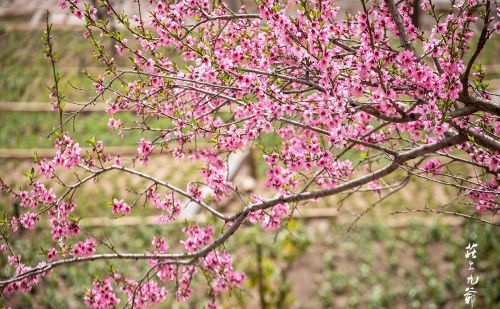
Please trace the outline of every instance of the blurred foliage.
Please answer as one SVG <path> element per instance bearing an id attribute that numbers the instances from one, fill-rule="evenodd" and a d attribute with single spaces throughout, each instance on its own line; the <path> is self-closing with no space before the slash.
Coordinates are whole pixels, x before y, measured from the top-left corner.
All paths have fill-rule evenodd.
<path id="1" fill-rule="evenodd" d="M 56 113 L 44 112 L 13 112 L 3 113 L 0 113 L 0 123 L 2 123 L 2 128 L 0 131 L 0 148 L 51 148 L 52 142 L 49 136 L 53 128 L 58 125 L 58 116 Z M 108 128 L 107 123 L 110 116 L 105 113 L 80 113 L 74 121 L 70 121 L 65 127 L 65 131 L 70 133 L 75 142 L 79 142 L 81 147 L 88 147 L 87 140 L 95 136 L 97 140 L 102 140 L 105 146 L 128 146 L 138 142 L 141 136 L 147 138 L 151 138 L 155 135 L 150 132 L 143 132 L 139 130 L 124 130 L 123 138 L 118 137 L 116 130 L 112 130 Z M 132 112 L 119 112 L 114 117 L 121 120 L 128 126 L 137 126 L 135 116 Z M 147 122 L 151 127 L 164 127 L 170 125 L 170 121 L 165 119 L 152 119 Z"/>
<path id="2" fill-rule="evenodd" d="M 437 222 L 429 228 L 415 223 L 404 229 L 393 230 L 383 225 L 375 225 L 344 236 L 333 235 L 327 241 L 332 244 L 331 250 L 326 250 L 323 260 L 324 273 L 318 280 L 320 287 L 318 294 L 322 308 L 342 307 L 349 308 L 392 308 L 396 307 L 415 308 L 452 308 L 465 306 L 463 294 L 467 285 L 468 274 L 465 256 L 465 248 L 469 242 L 478 244 L 475 275 L 479 275 L 479 283 L 475 287 L 478 292 L 475 304 L 478 308 L 497 308 L 500 301 L 500 272 L 497 266 L 500 261 L 500 238 L 498 227 L 469 221 L 464 226 L 456 227 L 443 225 Z"/>
<path id="3" fill-rule="evenodd" d="M 242 267 L 245 269 L 248 276 L 247 287 L 253 294 L 258 296 L 260 308 L 288 308 L 292 307 L 294 300 L 292 292 L 292 283 L 289 279 L 290 273 L 294 262 L 305 252 L 309 245 L 310 241 L 304 231 L 304 226 L 293 220 L 287 224 L 287 228 L 275 234 L 263 231 L 257 227 L 251 227 L 244 233 L 237 238 L 236 242 L 241 243 L 251 254 L 245 256 L 242 262 Z"/>
<path id="4" fill-rule="evenodd" d="M 4 43 L 0 53 L 0 86 L 2 90 L 0 94 L 0 101 L 9 102 L 19 102 L 24 101 L 47 102 L 49 93 L 46 85 L 52 84 L 52 73 L 48 60 L 43 57 L 42 52 L 43 46 L 42 31 L 29 32 L 12 30 L 6 31 L 0 28 L 0 40 Z M 80 68 L 95 65 L 92 56 L 92 52 L 87 43 L 83 38 L 81 31 L 61 31 L 53 30 L 53 36 L 55 40 L 55 48 L 60 56 L 57 66 L 63 75 L 63 81 L 60 88 L 63 94 L 70 97 L 74 101 L 81 101 L 87 99 L 90 91 L 81 91 L 72 86 L 92 90 L 91 83 L 81 72 Z"/>
<path id="5" fill-rule="evenodd" d="M 345 226 L 331 221 L 327 230 L 322 233 L 310 232 L 316 221 L 310 221 L 307 226 L 300 221 L 291 221 L 286 229 L 277 234 L 263 231 L 259 226 L 247 226 L 225 245 L 232 254 L 236 269 L 245 271 L 248 276 L 244 287 L 221 296 L 217 301 L 225 308 L 296 308 L 300 305 L 309 308 L 454 308 L 464 306 L 463 296 L 468 275 L 464 247 L 470 242 L 477 243 L 476 273 L 479 277 L 479 283 L 475 286 L 478 294 L 475 304 L 479 308 L 497 308 L 500 298 L 499 266 L 500 238 L 497 227 L 468 221 L 462 226 L 446 226 L 437 221 L 430 227 L 418 223 L 410 224 L 407 228 L 393 229 L 382 223 L 364 225 L 353 232 L 345 233 Z M 110 263 L 133 278 L 139 278 L 147 269 L 144 261 L 109 261 L 90 263 L 57 269 L 29 294 L 15 296 L 8 299 L 8 303 L 17 307 L 57 308 L 82 308 L 82 295 L 96 273 L 100 278 L 107 275 Z M 171 251 L 181 250 L 173 239 L 182 239 L 178 223 L 170 225 L 92 228 L 92 233 L 104 241 L 113 242 L 115 250 L 135 252 L 149 248 L 153 235 L 169 235 Z M 170 296 L 160 308 L 201 308 L 205 302 L 206 284 L 199 276 L 194 283 L 195 295 L 188 303 L 176 303 L 173 299 L 174 285 L 167 284 Z M 36 233 L 25 232 L 24 238 L 16 241 L 16 248 L 31 258 L 33 263 L 41 258 L 38 246 L 44 244 L 49 230 L 40 231 Z M 312 288 L 305 285 L 309 278 L 314 278 L 315 284 Z M 2 267 L 2 277 L 9 268 Z M 300 279 L 305 272 L 309 277 Z M 34 236 L 39 241 L 33 242 Z"/>

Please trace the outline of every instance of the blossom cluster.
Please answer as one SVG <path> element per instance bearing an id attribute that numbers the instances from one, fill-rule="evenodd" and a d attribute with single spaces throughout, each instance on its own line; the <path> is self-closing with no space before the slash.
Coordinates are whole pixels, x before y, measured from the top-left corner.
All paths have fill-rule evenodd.
<path id="1" fill-rule="evenodd" d="M 185 227 L 181 230 L 189 237 L 185 240 L 181 241 L 187 251 L 194 251 L 204 245 L 207 245 L 213 239 L 213 235 L 214 231 L 213 226 L 208 226 L 204 228 L 200 227 L 196 224 L 190 227 Z"/>
<path id="2" fill-rule="evenodd" d="M 213 225 L 186 224 L 182 231 L 187 237 L 179 242 L 183 253 L 170 254 L 166 239 L 155 237 L 149 250 L 142 256 L 157 274 L 140 282 L 128 279 L 116 272 L 102 280 L 96 280 L 85 296 L 85 303 L 91 308 L 109 308 L 119 305 L 121 292 L 132 307 L 152 306 L 166 299 L 168 291 L 163 284 L 175 281 L 177 300 L 186 301 L 193 295 L 192 281 L 199 276 L 209 281 L 211 297 L 243 284 L 246 275 L 234 270 L 230 254 L 218 248 L 246 222 L 261 224 L 265 230 L 276 231 L 282 228 L 295 202 L 312 201 L 339 193 L 354 194 L 358 191 L 372 191 L 379 197 L 400 185 L 390 175 L 398 170 L 410 179 L 422 177 L 431 182 L 461 188 L 460 193 L 474 203 L 473 211 L 499 213 L 500 109 L 484 80 L 485 71 L 475 63 L 487 41 L 500 32 L 500 11 L 487 0 L 454 2 L 454 9 L 440 16 L 431 1 L 423 0 L 420 9 L 436 23 L 430 26 L 413 25 L 414 1 L 374 0 L 362 2 L 357 13 L 345 15 L 340 4 L 334 0 L 300 1 L 257 1 L 253 12 L 243 6 L 235 12 L 223 3 L 200 0 L 149 1 L 149 14 L 129 16 L 118 12 L 105 0 L 98 7 L 78 0 L 59 0 L 58 5 L 80 19 L 85 25 L 84 39 L 94 46 L 96 58 L 108 69 L 99 76 L 90 75 L 97 98 L 106 99 L 107 126 L 121 137 L 134 130 L 144 133 L 136 143 L 139 166 L 107 153 L 102 141 L 90 140 L 91 149 L 84 154 L 79 144 L 60 128 L 56 129 L 54 158 L 36 159 L 36 168 L 27 174 L 29 185 L 20 192 L 0 184 L 20 202 L 22 212 L 6 220 L 9 231 L 17 233 L 20 227 L 32 229 L 47 216 L 55 245 L 47 252 L 49 263 L 69 255 L 85 261 L 97 258 L 105 248 L 92 237 L 81 241 L 79 221 L 72 215 L 77 205 L 75 192 L 83 185 L 110 171 L 118 171 L 147 181 L 149 186 L 140 195 L 163 223 L 170 223 L 180 218 L 183 202 L 197 202 L 205 212 L 225 221 L 220 229 Z M 201 175 L 194 175 L 186 190 L 138 170 L 156 153 L 199 162 Z M 263 169 L 262 193 L 243 192 L 230 177 L 230 157 L 237 152 L 251 150 Z M 30 268 L 10 250 L 6 240 L 3 251 L 13 268 L 12 275 L 27 275 L 5 285 L 6 292 L 29 291 L 46 272 L 43 264 Z M 129 215 L 139 199 L 129 205 L 124 197 L 113 197 L 111 214 L 116 217 Z M 57 174 L 62 167 L 76 175 L 74 183 L 66 184 Z M 234 213 L 228 215 L 219 204 L 231 200 L 241 202 Z M 113 54 L 101 47 L 104 36 L 112 40 Z M 62 113 L 59 93 L 51 93 L 55 109 Z M 111 29 L 109 23 L 97 20 L 101 14 L 121 25 Z M 120 117 L 123 110 L 136 115 L 133 124 Z M 116 57 L 130 60 L 128 68 L 118 68 Z M 120 258 L 141 256 L 116 254 Z M 172 53 L 178 54 L 181 60 L 173 60 Z"/>

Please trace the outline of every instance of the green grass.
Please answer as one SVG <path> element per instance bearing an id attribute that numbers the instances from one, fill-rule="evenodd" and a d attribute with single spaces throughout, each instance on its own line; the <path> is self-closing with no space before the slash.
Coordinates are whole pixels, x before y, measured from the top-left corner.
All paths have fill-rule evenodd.
<path id="1" fill-rule="evenodd" d="M 49 61 L 43 57 L 42 51 L 44 47 L 42 39 L 42 31 L 25 32 L 19 31 L 6 31 L 0 28 L 0 40 L 5 43 L 0 51 L 0 86 L 2 90 L 0 94 L 0 101 L 12 102 L 17 101 L 38 101 L 47 102 L 49 91 L 45 85 L 51 84 L 53 79 Z M 83 38 L 80 32 L 68 31 L 54 31 L 55 48 L 60 57 L 57 66 L 64 76 L 61 85 L 61 91 L 66 95 L 70 95 L 72 100 L 76 101 L 85 99 L 89 94 L 72 88 L 68 82 L 81 87 L 90 89 L 91 84 L 80 72 L 79 67 L 93 66 L 95 62 L 92 57 L 92 52 L 87 43 Z M 69 65 L 73 68 L 64 68 Z"/>
<path id="2" fill-rule="evenodd" d="M 437 308 L 462 306 L 467 274 L 464 255 L 467 242 L 476 242 L 481 247 L 476 263 L 480 281 L 476 289 L 480 291 L 475 304 L 485 308 L 492 308 L 498 303 L 500 282 L 491 279 L 500 274 L 494 265 L 498 262 L 498 256 L 493 257 L 492 253 L 500 249 L 498 232 L 495 227 L 474 223 L 468 223 L 463 227 L 449 227 L 437 223 L 429 228 L 416 224 L 401 230 L 393 230 L 382 224 L 367 226 L 355 233 L 331 235 L 327 241 L 331 247 L 324 251 L 323 267 L 325 272 L 318 279 L 320 288 L 318 294 L 323 308 L 339 307 L 390 308 L 401 306 L 408 308 Z M 337 299 L 342 299 L 346 305 L 340 307 Z"/>
<path id="3" fill-rule="evenodd" d="M 0 131 L 0 148 L 46 148 L 51 146 L 51 140 L 47 137 L 51 133 L 53 128 L 58 126 L 59 122 L 59 115 L 55 112 L 2 112 L 0 115 L 0 123 L 2 123 L 2 128 Z M 75 141 L 79 142 L 81 146 L 87 146 L 86 140 L 94 136 L 98 139 L 104 141 L 105 145 L 110 146 L 122 146 L 133 145 L 138 142 L 140 136 L 151 137 L 151 134 L 143 133 L 136 130 L 132 131 L 124 131 L 124 138 L 119 138 L 116 133 L 107 127 L 107 122 L 110 116 L 104 113 L 83 113 L 77 116 L 76 122 L 71 121 L 66 125 L 65 130 L 71 134 Z M 135 117 L 133 113 L 129 112 L 123 112 L 115 116 L 120 119 L 129 126 L 135 125 Z M 167 120 L 152 120 L 150 125 L 158 125 L 167 126 L 171 123 Z"/>

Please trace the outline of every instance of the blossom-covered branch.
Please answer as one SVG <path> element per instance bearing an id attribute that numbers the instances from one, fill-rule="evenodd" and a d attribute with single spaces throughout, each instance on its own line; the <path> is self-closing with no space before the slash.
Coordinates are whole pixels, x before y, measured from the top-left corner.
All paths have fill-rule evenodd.
<path id="1" fill-rule="evenodd" d="M 143 2 L 137 2 L 139 14 L 131 17 L 117 11 L 108 0 L 98 1 L 99 8 L 76 0 L 59 0 L 59 6 L 81 19 L 85 27 L 84 37 L 94 49 L 96 58 L 106 69 L 102 75 L 88 75 L 97 93 L 77 112 L 66 115 L 50 135 L 54 137 L 54 157 L 49 159 L 35 158 L 35 166 L 25 187 L 14 188 L 2 182 L 1 189 L 19 201 L 23 213 L 11 216 L 4 221 L 2 249 L 12 267 L 11 277 L 0 281 L 4 296 L 18 291 L 27 292 L 53 269 L 78 263 L 113 259 L 146 260 L 151 268 L 139 281 L 128 278 L 118 269 L 104 279 L 96 280 L 85 296 L 85 303 L 92 308 L 108 308 L 118 305 L 120 292 L 130 306 L 145 307 L 166 300 L 169 281 L 175 288 L 175 297 L 182 302 L 193 294 L 191 283 L 200 271 L 210 286 L 210 295 L 214 296 L 242 284 L 246 275 L 233 269 L 232 261 L 224 245 L 245 224 L 260 224 L 268 231 L 278 231 L 298 202 L 312 202 L 339 194 L 349 197 L 357 193 L 389 190 L 388 197 L 418 177 L 434 184 L 448 186 L 475 205 L 471 212 L 498 214 L 500 187 L 500 106 L 485 82 L 485 71 L 477 63 L 487 42 L 500 31 L 499 10 L 491 0 L 452 2 L 446 15 L 438 16 L 431 0 L 423 0 L 421 7 L 436 23 L 418 28 L 411 21 L 413 1 L 361 0 L 359 13 L 344 16 L 340 3 L 331 0 L 307 1 L 258 1 L 254 12 L 243 7 L 235 13 L 224 2 L 200 0 L 149 1 L 148 14 L 143 14 Z M 178 222 L 183 202 L 195 203 L 218 224 L 187 224 L 183 229 L 184 239 L 169 239 L 166 234 L 152 239 L 152 248 L 144 253 L 119 252 L 90 236 L 82 238 L 78 221 L 71 216 L 79 202 L 77 193 L 84 184 L 98 183 L 101 175 L 113 172 L 145 180 L 147 185 L 132 203 L 124 196 L 110 196 L 113 216 L 126 216 L 135 211 L 139 197 L 155 211 L 161 223 Z M 149 137 L 140 137 L 133 168 L 119 156 L 112 157 L 99 137 L 88 141 L 93 150 L 84 154 L 65 124 L 72 120 L 78 121 L 79 113 L 99 100 L 105 101 L 109 129 L 123 139 L 129 131 L 147 132 Z M 243 193 L 225 176 L 231 154 L 252 150 L 266 170 L 264 193 Z M 173 156 L 199 162 L 203 167 L 184 188 L 140 170 L 149 162 L 154 149 Z M 15 236 L 20 227 L 33 230 L 40 221 L 48 221 L 53 239 L 45 261 L 30 261 L 15 252 Z M 220 201 L 229 200 L 236 192 L 240 203 L 229 211 L 218 207 Z M 55 87 L 52 96 L 61 115 L 64 98 Z M 56 69 L 48 26 L 46 55 Z M 98 8 L 115 21 L 116 27 L 97 17 Z M 75 176 L 71 182 L 63 181 L 59 175 L 65 169 Z M 127 123 L 119 112 L 135 113 L 134 123 Z M 118 68 L 115 57 L 131 61 L 126 68 Z M 184 248 L 177 253 L 170 253 L 167 242 Z M 104 38 L 113 42 L 114 53 L 104 48 Z M 403 182 L 398 180 L 398 170 L 406 175 Z"/>

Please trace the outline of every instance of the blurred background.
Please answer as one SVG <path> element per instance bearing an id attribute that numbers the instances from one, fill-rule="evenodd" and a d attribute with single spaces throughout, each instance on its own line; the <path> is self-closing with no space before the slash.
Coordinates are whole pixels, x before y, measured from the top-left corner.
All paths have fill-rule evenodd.
<path id="1" fill-rule="evenodd" d="M 373 206 L 378 197 L 372 193 L 361 193 L 344 200 L 345 196 L 333 197 L 311 205 L 299 205 L 296 214 L 279 233 L 264 232 L 259 226 L 248 226 L 226 245 L 232 253 L 236 268 L 249 274 L 244 288 L 224 295 L 218 302 L 225 308 L 462 308 L 468 273 L 465 256 L 467 243 L 477 243 L 476 273 L 479 277 L 475 307 L 480 308 L 500 308 L 500 234 L 497 227 L 453 216 L 416 214 L 390 214 L 405 207 L 413 209 L 446 207 L 449 211 L 472 208 L 466 201 L 454 200 L 456 191 L 416 179 L 402 191 Z M 55 49 L 60 56 L 57 68 L 63 75 L 59 90 L 72 102 L 85 102 L 93 93 L 91 82 L 82 72 L 84 68 L 92 75 L 97 75 L 105 70 L 94 60 L 91 46 L 83 39 L 80 21 L 56 7 L 56 0 L 0 0 L 0 177 L 8 184 L 20 188 L 25 182 L 24 173 L 31 169 L 35 149 L 39 156 L 51 156 L 51 139 L 46 137 L 58 122 L 58 115 L 50 111 L 47 85 L 52 85 L 51 67 L 41 52 L 43 48 L 42 33 L 46 26 L 47 9 L 53 28 Z M 153 235 L 167 235 L 167 240 L 181 238 L 179 224 L 160 225 L 151 217 L 155 212 L 146 206 L 135 209 L 130 218 L 115 219 L 111 215 L 109 201 L 116 196 L 133 198 L 135 192 L 143 190 L 147 183 L 127 176 L 109 175 L 100 179 L 99 185 L 86 185 L 78 194 L 76 215 L 87 217 L 82 222 L 82 237 L 92 235 L 106 242 L 111 242 L 118 251 L 140 252 L 149 247 Z M 95 274 L 105 277 L 111 269 L 111 260 L 56 270 L 29 294 L 11 296 L 3 301 L 14 308 L 82 308 L 85 287 L 90 287 Z M 98 104 L 77 117 L 70 130 L 73 137 L 83 146 L 94 136 L 103 141 L 111 153 L 120 154 L 125 160 L 133 158 L 140 132 L 126 132 L 123 140 L 108 130 L 104 104 Z M 182 187 L 199 176 L 199 165 L 190 161 L 177 161 L 168 155 L 158 153 L 153 156 L 145 171 Z M 233 180 L 247 192 L 263 191 L 264 167 L 257 152 L 238 155 L 232 164 Z M 16 248 L 30 258 L 33 264 L 42 259 L 44 250 L 51 247 L 49 230 L 42 227 L 34 231 L 22 231 Z M 479 62 L 485 65 L 491 89 L 500 89 L 500 41 L 497 35 L 487 46 Z M 172 296 L 161 308 L 201 308 L 206 301 L 204 281 L 195 282 L 196 295 L 187 303 L 175 303 Z M 143 262 L 113 262 L 115 267 L 136 275 L 147 271 Z M 5 213 L 14 214 L 18 207 L 6 194 L 0 193 L 0 210 Z M 138 11 L 132 0 L 112 1 L 130 16 Z M 344 12 L 357 12 L 358 1 L 338 1 Z M 134 113 L 121 112 L 119 116 L 124 122 L 134 124 Z M 3 278 L 7 275 L 6 261 L 2 258 L 0 271 Z M 230 209 L 238 206 L 233 199 L 220 206 Z M 128 66 L 128 59 L 116 57 L 118 66 Z M 425 27 L 428 21 L 421 16 L 416 18 Z M 70 112 L 77 107 L 68 103 L 66 111 Z M 447 8 L 446 3 L 437 2 L 444 12 Z M 368 209 L 351 230 L 352 223 Z M 233 8 L 242 4 L 232 1 Z"/>

